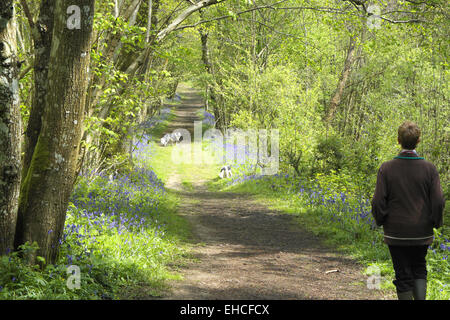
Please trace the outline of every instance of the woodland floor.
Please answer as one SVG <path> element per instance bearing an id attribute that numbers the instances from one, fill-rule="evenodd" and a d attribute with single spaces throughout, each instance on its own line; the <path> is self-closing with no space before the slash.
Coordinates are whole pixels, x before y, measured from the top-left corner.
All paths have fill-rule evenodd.
<path id="1" fill-rule="evenodd" d="M 171 281 L 168 289 L 158 299 L 178 299 L 182 300 L 201 299 L 213 300 L 218 299 L 305 299 L 309 300 L 358 299 L 393 299 L 392 294 L 381 291 L 368 289 L 366 285 L 367 276 L 362 274 L 363 267 L 354 260 L 321 243 L 321 239 L 305 229 L 295 221 L 293 216 L 271 210 L 259 203 L 249 195 L 226 192 L 210 192 L 206 186 L 206 181 L 196 181 L 188 191 L 183 187 L 180 176 L 174 173 L 166 182 L 166 187 L 177 193 L 180 197 L 179 215 L 185 218 L 191 226 L 193 234 L 193 259 L 176 269 L 183 275 L 184 279 Z M 197 120 L 196 113 L 203 104 L 200 96 L 192 89 L 182 86 L 179 91 L 183 98 L 175 111 L 176 118 L 170 125 L 167 131 L 171 131 L 177 128 L 186 128 L 192 132 L 193 121 Z M 336 268 L 339 272 L 325 273 Z"/>

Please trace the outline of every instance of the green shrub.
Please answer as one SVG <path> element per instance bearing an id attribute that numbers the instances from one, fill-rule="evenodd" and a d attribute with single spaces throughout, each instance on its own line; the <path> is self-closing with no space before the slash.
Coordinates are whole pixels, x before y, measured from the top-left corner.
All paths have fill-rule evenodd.
<path id="1" fill-rule="evenodd" d="M 332 136 L 321 138 L 318 142 L 316 146 L 314 154 L 313 171 L 323 173 L 329 173 L 330 171 L 334 171 L 338 172 L 344 167 L 345 163 L 345 154 L 343 146 L 343 142 L 341 138 L 336 135 L 332 135 Z"/>

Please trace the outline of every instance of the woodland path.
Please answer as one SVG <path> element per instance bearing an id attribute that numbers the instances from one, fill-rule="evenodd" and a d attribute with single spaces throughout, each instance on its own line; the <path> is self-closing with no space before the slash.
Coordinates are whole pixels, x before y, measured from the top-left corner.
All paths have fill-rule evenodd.
<path id="1" fill-rule="evenodd" d="M 322 244 L 319 238 L 303 228 L 295 221 L 293 216 L 271 210 L 258 203 L 249 195 L 226 192 L 209 192 L 204 181 L 197 181 L 189 191 L 182 187 L 179 176 L 173 174 L 166 183 L 166 187 L 175 191 L 181 196 L 179 212 L 191 225 L 195 244 L 192 252 L 196 260 L 179 267 L 184 279 L 170 282 L 170 287 L 159 299 L 199 300 L 234 299 L 306 299 L 310 300 L 357 299 L 393 299 L 393 296 L 377 290 L 369 290 L 366 285 L 367 277 L 362 274 L 363 267 L 353 260 Z M 168 129 L 184 128 L 192 130 L 194 120 L 198 120 L 195 113 L 203 104 L 201 98 L 193 89 L 182 87 L 179 92 L 183 98 L 180 105 L 176 107 L 176 118 Z M 339 272 L 325 273 L 336 268 Z"/>

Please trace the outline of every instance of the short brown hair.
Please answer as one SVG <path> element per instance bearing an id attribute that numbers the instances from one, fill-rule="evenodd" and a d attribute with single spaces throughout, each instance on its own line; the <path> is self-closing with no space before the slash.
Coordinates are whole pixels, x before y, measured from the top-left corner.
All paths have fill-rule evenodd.
<path id="1" fill-rule="evenodd" d="M 401 145 L 404 149 L 408 149 L 410 150 L 415 149 L 416 146 L 419 141 L 420 136 L 421 132 L 419 127 L 413 122 L 409 121 L 405 121 L 398 129 L 398 139 Z"/>

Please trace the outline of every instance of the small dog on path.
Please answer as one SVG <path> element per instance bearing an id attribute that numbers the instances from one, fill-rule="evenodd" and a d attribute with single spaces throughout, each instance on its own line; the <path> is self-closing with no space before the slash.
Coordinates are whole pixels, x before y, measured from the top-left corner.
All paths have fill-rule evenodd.
<path id="1" fill-rule="evenodd" d="M 223 166 L 220 171 L 219 176 L 221 179 L 226 178 L 231 178 L 232 176 L 231 166 L 229 165 L 225 166 Z"/>
<path id="2" fill-rule="evenodd" d="M 176 132 L 169 134 L 165 134 L 161 139 L 161 145 L 166 146 L 170 143 L 175 143 L 175 144 L 180 142 L 183 141 L 183 137 L 180 132 Z"/>

